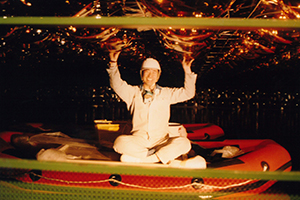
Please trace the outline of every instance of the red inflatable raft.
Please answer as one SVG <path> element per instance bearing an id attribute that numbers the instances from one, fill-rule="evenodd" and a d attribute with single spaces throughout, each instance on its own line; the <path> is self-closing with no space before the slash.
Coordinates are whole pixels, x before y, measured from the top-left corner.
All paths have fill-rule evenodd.
<path id="1" fill-rule="evenodd" d="M 26 186 L 20 188 L 19 183 L 39 186 L 40 191 L 30 191 L 39 196 L 39 193 L 62 193 L 61 188 L 71 190 L 76 193 L 79 188 L 93 192 L 95 199 L 99 198 L 95 193 L 109 196 L 113 190 L 115 195 L 133 194 L 136 195 L 141 193 L 146 194 L 167 195 L 182 194 L 199 197 L 201 199 L 223 199 L 256 194 L 264 192 L 273 185 L 276 181 L 271 181 L 252 179 L 214 178 L 194 176 L 189 176 L 151 175 L 147 174 L 147 170 L 155 170 L 162 171 L 174 169 L 166 165 L 158 164 L 128 164 L 122 163 L 109 156 L 112 152 L 108 149 L 104 148 L 98 150 L 109 159 L 97 160 L 88 159 L 71 160 L 65 161 L 70 163 L 91 164 L 97 164 L 104 172 L 93 173 L 52 170 L 33 170 L 19 169 L 13 169 L 1 168 L 1 184 L 8 183 L 12 188 L 17 189 L 24 190 Z M 202 155 L 206 160 L 208 168 L 212 170 L 232 170 L 255 171 L 291 171 L 291 158 L 288 152 L 281 146 L 277 143 L 271 140 L 224 140 L 218 141 L 206 140 L 209 138 L 222 136 L 223 134 L 220 128 L 214 125 L 206 124 L 189 124 L 184 126 L 189 134 L 190 139 L 194 138 L 198 141 L 192 141 L 192 149 L 188 156 Z M 37 133 L 28 133 L 9 131 L 0 133 L 1 141 L 1 158 L 5 158 L 20 159 L 17 148 L 10 142 L 19 136 L 25 136 L 29 138 L 37 135 Z M 112 123 L 104 126 L 95 124 L 98 131 L 119 133 L 128 128 L 126 123 Z M 145 174 L 138 174 L 125 172 L 130 168 L 144 169 Z M 60 141 L 65 140 L 81 143 L 82 139 L 67 138 L 59 136 Z M 237 151 L 232 155 L 226 155 L 227 150 L 231 148 Z M 120 169 L 119 173 L 108 173 L 109 169 L 115 168 Z M 41 126 L 34 127 L 45 133 L 48 132 Z M 199 174 L 194 169 L 190 169 L 188 173 Z M 194 134 L 199 134 L 200 139 L 207 139 L 200 141 Z M 53 191 L 53 187 L 57 188 L 58 192 Z M 48 148 L 54 144 L 47 143 Z M 180 171 L 185 172 L 185 169 L 177 169 Z M 155 200 L 159 196 L 152 196 Z M 56 137 L 52 135 L 50 140 Z M 38 144 L 35 148 L 41 148 Z M 19 185 L 15 188 L 11 185 Z"/>

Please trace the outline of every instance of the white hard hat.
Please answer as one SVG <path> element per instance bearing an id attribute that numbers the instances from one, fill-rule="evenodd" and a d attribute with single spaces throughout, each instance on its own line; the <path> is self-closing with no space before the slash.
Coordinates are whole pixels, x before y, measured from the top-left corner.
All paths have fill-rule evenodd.
<path id="1" fill-rule="evenodd" d="M 141 68 L 141 72 L 142 71 L 146 69 L 159 69 L 157 70 L 161 71 L 160 65 L 158 61 L 152 58 L 147 58 L 143 63 Z"/>

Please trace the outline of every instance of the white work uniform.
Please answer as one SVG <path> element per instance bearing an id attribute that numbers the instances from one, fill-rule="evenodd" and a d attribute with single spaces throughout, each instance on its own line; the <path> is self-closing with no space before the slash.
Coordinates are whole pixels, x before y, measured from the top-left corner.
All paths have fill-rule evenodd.
<path id="1" fill-rule="evenodd" d="M 157 157 L 164 163 L 167 163 L 172 160 L 189 151 L 191 147 L 190 141 L 185 137 L 180 136 L 173 138 L 169 138 L 169 130 L 168 124 L 170 116 L 170 105 L 188 100 L 194 97 L 195 93 L 195 84 L 197 75 L 193 73 L 186 73 L 185 78 L 184 87 L 178 88 L 161 87 L 157 86 L 154 92 L 153 99 L 150 103 L 144 103 L 142 93 L 141 87 L 137 86 L 133 86 L 122 80 L 117 66 L 108 68 L 107 70 L 110 77 L 110 84 L 112 88 L 116 93 L 127 105 L 127 107 L 132 116 L 132 135 L 121 135 L 115 140 L 114 147 L 115 151 L 119 153 L 141 158 L 147 156 L 149 149 L 155 148 Z"/>

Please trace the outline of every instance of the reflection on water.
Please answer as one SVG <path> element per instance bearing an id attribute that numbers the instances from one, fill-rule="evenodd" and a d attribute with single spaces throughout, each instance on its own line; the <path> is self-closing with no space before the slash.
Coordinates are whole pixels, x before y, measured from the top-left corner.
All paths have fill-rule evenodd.
<path id="1" fill-rule="evenodd" d="M 274 136 L 279 137 L 283 135 L 286 136 L 296 136 L 299 131 L 299 112 L 296 110 L 265 110 L 257 108 L 221 108 L 201 108 L 190 106 L 172 106 L 172 112 L 171 121 L 178 121 L 182 123 L 196 123 L 207 122 L 216 124 L 220 126 L 225 129 L 228 129 L 229 136 L 234 136 L 242 138 L 262 138 L 268 136 Z"/>

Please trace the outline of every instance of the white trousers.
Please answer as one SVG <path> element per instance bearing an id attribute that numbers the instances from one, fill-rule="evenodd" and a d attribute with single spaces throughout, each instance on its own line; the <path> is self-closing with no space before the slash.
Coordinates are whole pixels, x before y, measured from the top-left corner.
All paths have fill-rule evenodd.
<path id="1" fill-rule="evenodd" d="M 148 151 L 154 149 L 156 155 L 162 163 L 166 164 L 170 161 L 175 159 L 180 156 L 189 152 L 191 148 L 191 144 L 188 138 L 180 136 L 176 137 L 171 137 L 167 136 L 158 141 L 154 144 L 150 141 L 141 136 L 135 135 L 121 135 L 115 140 L 114 145 L 114 150 L 119 153 L 139 158 L 144 158 L 148 156 Z"/>

